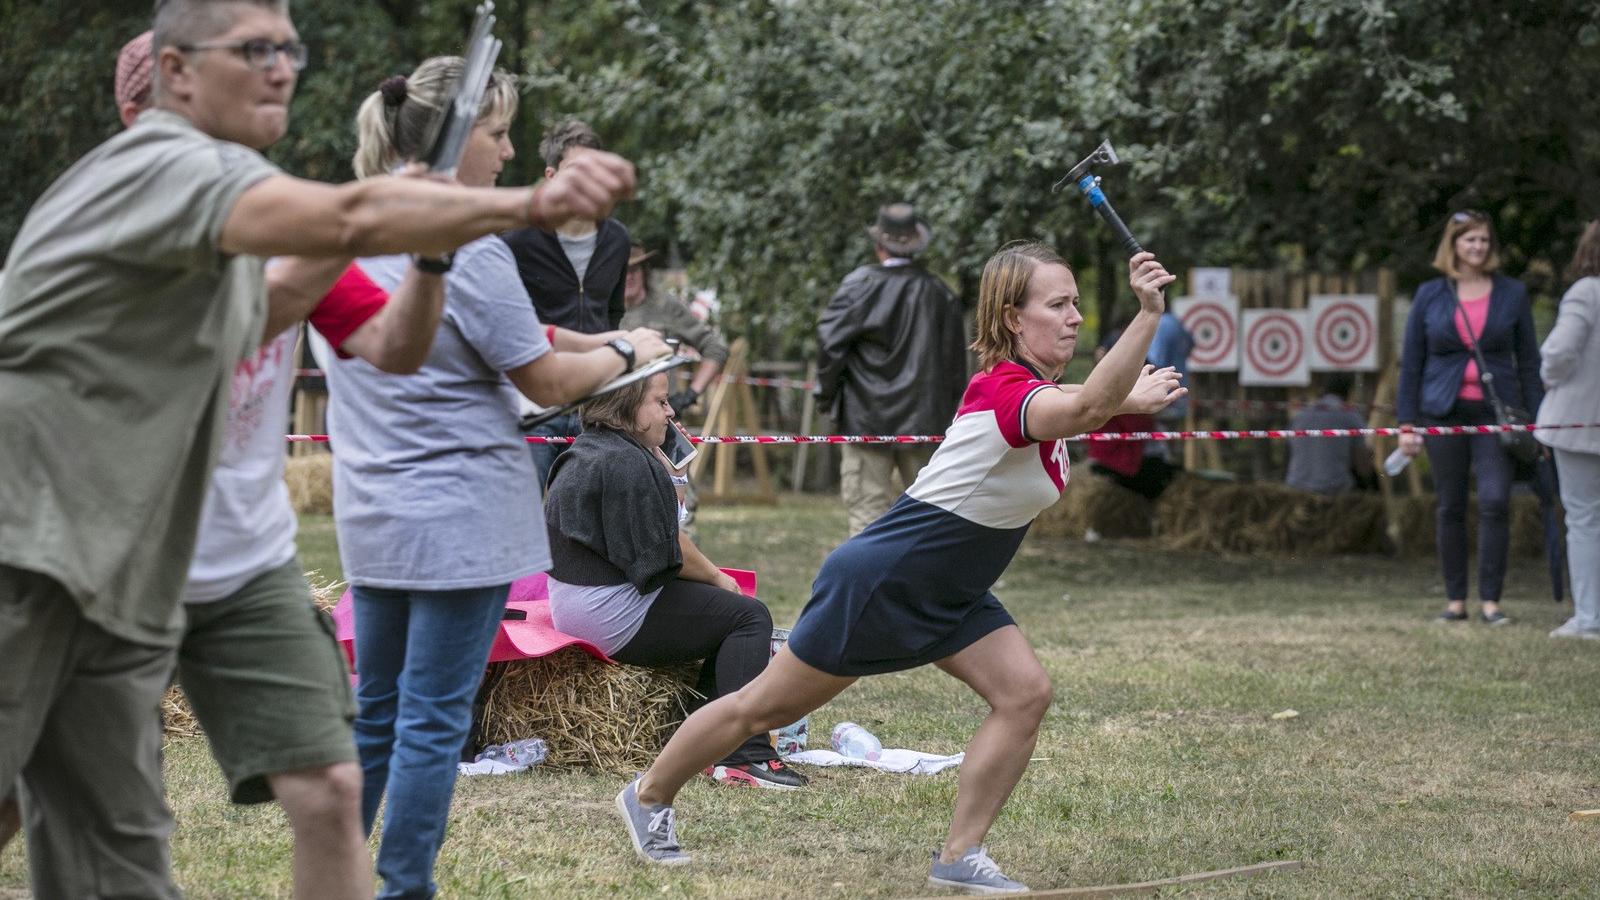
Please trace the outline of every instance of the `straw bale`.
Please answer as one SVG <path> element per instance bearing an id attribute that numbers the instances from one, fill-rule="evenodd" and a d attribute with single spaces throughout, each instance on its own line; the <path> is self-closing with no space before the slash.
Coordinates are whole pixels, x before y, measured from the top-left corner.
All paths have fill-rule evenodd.
<path id="1" fill-rule="evenodd" d="M 1328 497 L 1302 491 L 1280 484 L 1223 482 L 1182 475 L 1165 492 L 1158 507 L 1158 537 L 1168 548 L 1189 550 L 1270 554 L 1274 553 L 1318 555 L 1380 552 L 1385 521 L 1383 502 L 1377 494 L 1353 493 Z"/>
<path id="2" fill-rule="evenodd" d="M 1068 482 L 1059 501 L 1048 508 L 1036 519 L 1032 532 L 1043 536 L 1081 539 L 1090 527 L 1103 538 L 1146 538 L 1151 536 L 1155 504 L 1138 494 L 1124 488 L 1107 478 L 1092 474 L 1078 474 Z"/>
<path id="3" fill-rule="evenodd" d="M 165 737 L 169 739 L 194 737 L 201 734 L 202 730 L 180 687 L 174 683 L 168 689 L 162 699 L 160 708 L 162 714 Z"/>
<path id="4" fill-rule="evenodd" d="M 332 513 L 332 487 L 331 480 L 332 456 L 328 453 L 316 453 L 311 455 L 287 457 L 285 471 L 285 480 L 288 486 L 293 507 L 297 514 L 317 514 L 328 515 Z"/>
<path id="5" fill-rule="evenodd" d="M 483 709 L 481 738 L 484 743 L 500 743 L 532 737 L 544 738 L 550 750 L 545 766 L 598 770 L 622 775 L 647 767 L 700 698 L 692 688 L 699 666 L 693 665 L 656 669 L 604 663 L 571 646 L 546 657 L 491 665 L 493 683 Z"/>

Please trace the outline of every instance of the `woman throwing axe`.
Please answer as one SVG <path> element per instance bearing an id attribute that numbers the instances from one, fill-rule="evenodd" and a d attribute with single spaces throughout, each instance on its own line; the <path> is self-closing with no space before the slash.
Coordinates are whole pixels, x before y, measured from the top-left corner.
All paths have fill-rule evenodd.
<path id="1" fill-rule="evenodd" d="M 1034 517 L 1057 500 L 1069 474 L 1065 438 L 1092 430 L 1118 412 L 1154 413 L 1186 394 L 1175 371 L 1143 365 L 1164 307 L 1162 288 L 1174 279 L 1150 252 L 1130 259 L 1130 282 L 1140 301 L 1140 312 L 1082 386 L 1055 384 L 1073 354 L 1082 317 L 1074 274 L 1055 252 L 1039 243 L 1017 243 L 1001 249 L 986 263 L 979 289 L 977 340 L 982 369 L 971 381 L 941 448 L 889 512 L 833 552 L 824 563 L 787 645 L 749 686 L 704 706 L 684 723 L 650 769 L 620 792 L 616 801 L 640 858 L 668 866 L 690 862 L 676 840 L 672 802 L 683 784 L 751 736 L 794 721 L 824 704 L 862 676 L 935 665 L 972 687 L 991 707 L 966 750 L 951 827 L 942 849 L 933 854 L 930 882 L 984 893 L 1019 892 L 1027 888 L 1003 875 L 981 846 L 989 828 L 1026 767 L 1052 693 L 1049 679 L 1017 625 L 990 590 L 1009 564 Z"/>

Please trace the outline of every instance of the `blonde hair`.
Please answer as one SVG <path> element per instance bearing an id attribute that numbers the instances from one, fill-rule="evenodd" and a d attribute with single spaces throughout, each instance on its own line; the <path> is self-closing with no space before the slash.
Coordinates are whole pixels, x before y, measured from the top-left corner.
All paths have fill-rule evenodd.
<path id="1" fill-rule="evenodd" d="M 1489 235 L 1489 251 L 1481 270 L 1486 275 L 1496 270 L 1500 265 L 1498 241 L 1491 221 L 1487 214 L 1474 210 L 1465 210 L 1452 214 L 1448 220 L 1432 261 L 1432 266 L 1450 279 L 1459 279 L 1460 275 L 1454 244 L 1456 239 L 1463 233 L 1480 227 L 1487 228 Z"/>
<path id="2" fill-rule="evenodd" d="M 1040 265 L 1059 265 L 1071 269 L 1053 248 L 1038 242 L 1016 241 L 1004 246 L 989 259 L 982 272 L 976 316 L 976 338 L 969 348 L 979 354 L 979 368 L 986 371 L 1000 362 L 1014 357 L 1016 353 L 1016 336 L 1007 325 L 1007 312 L 1023 305 L 1033 273 Z"/>
<path id="3" fill-rule="evenodd" d="M 358 147 L 352 162 L 358 179 L 389 173 L 397 164 L 414 159 L 430 149 L 424 144 L 432 139 L 443 115 L 447 94 L 461 74 L 464 63 L 461 57 L 443 56 L 425 59 L 410 76 L 396 76 L 387 80 L 362 102 L 357 114 Z M 504 70 L 496 69 L 492 74 L 479 111 L 478 122 L 504 118 L 508 123 L 517 110 L 519 99 L 514 80 Z"/>

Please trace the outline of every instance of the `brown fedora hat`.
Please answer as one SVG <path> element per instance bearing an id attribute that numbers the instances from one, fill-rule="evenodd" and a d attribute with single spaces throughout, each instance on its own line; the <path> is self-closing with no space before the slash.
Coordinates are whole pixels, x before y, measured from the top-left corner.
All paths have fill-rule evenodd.
<path id="1" fill-rule="evenodd" d="M 638 266 L 647 261 L 656 255 L 655 251 L 647 251 L 642 243 L 632 241 L 627 265 L 630 267 Z"/>
<path id="2" fill-rule="evenodd" d="M 909 257 L 919 253 L 927 247 L 931 240 L 931 228 L 916 215 L 914 205 L 908 201 L 901 201 L 880 207 L 875 224 L 867 229 L 869 236 L 886 250 L 896 256 Z"/>

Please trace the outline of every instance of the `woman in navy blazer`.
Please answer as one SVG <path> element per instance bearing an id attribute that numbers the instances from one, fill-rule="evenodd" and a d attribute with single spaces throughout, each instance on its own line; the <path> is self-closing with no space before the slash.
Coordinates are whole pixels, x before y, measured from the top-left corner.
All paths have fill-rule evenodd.
<path id="1" fill-rule="evenodd" d="M 1538 350 L 1526 288 L 1520 281 L 1498 274 L 1498 248 L 1489 218 L 1481 212 L 1456 212 L 1447 223 L 1432 264 L 1444 275 L 1422 284 L 1415 293 L 1404 334 L 1396 414 L 1401 425 L 1477 425 L 1497 423 L 1484 385 L 1489 381 L 1502 403 L 1535 413 L 1542 398 Z M 1429 436 L 1402 434 L 1400 450 L 1413 457 L 1426 447 L 1432 465 L 1437 501 L 1436 543 L 1446 588 L 1447 608 L 1437 617 L 1443 621 L 1465 621 L 1468 588 L 1466 511 L 1470 478 L 1475 471 L 1479 514 L 1478 585 L 1482 622 L 1495 626 L 1511 621 L 1499 608 L 1509 542 L 1508 505 L 1514 466 L 1497 435 Z M 1492 378 L 1482 378 L 1471 345 L 1476 340 Z"/>

